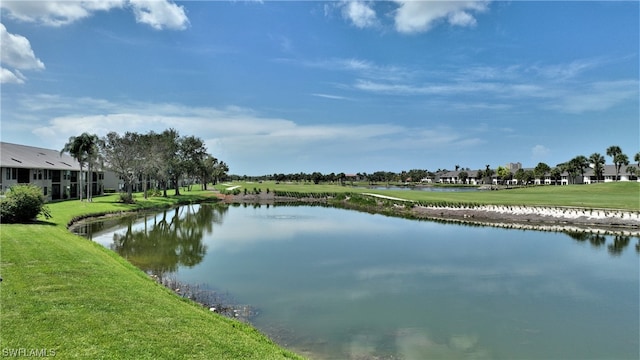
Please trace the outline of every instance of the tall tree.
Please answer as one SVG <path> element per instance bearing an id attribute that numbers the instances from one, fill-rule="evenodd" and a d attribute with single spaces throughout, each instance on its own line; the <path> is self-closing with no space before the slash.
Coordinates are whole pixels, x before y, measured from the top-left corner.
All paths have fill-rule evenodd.
<path id="1" fill-rule="evenodd" d="M 637 152 L 634 156 L 634 161 L 636 161 L 638 167 L 640 170 L 640 152 Z"/>
<path id="2" fill-rule="evenodd" d="M 509 169 L 505 167 L 501 166 L 499 166 L 496 173 L 502 184 L 504 184 L 506 180 L 510 180 L 509 179 L 512 175 Z"/>
<path id="3" fill-rule="evenodd" d="M 618 179 L 619 173 L 619 169 L 621 166 L 616 161 L 616 157 L 620 154 L 622 154 L 622 151 L 620 147 L 615 145 L 607 148 L 606 152 L 607 156 L 613 157 L 612 158 L 612 162 L 613 160 L 616 170 L 616 182 Z"/>
<path id="4" fill-rule="evenodd" d="M 626 166 L 629 165 L 629 160 L 627 155 L 622 153 L 618 153 L 614 158 L 614 164 L 616 168 L 616 179 L 619 180 L 619 174 L 622 167 L 622 166 Z"/>
<path id="5" fill-rule="evenodd" d="M 171 181 L 174 181 L 176 191 L 176 195 L 179 195 L 178 181 L 179 173 L 179 161 L 177 157 L 179 134 L 175 129 L 171 128 L 164 131 L 160 134 L 158 150 L 161 161 L 161 167 L 159 173 L 163 180 L 163 196 L 167 198 L 167 189 Z"/>
<path id="6" fill-rule="evenodd" d="M 604 168 L 605 162 L 605 158 L 599 153 L 593 153 L 589 158 L 589 163 L 590 161 L 595 177 L 596 175 L 596 181 L 599 182 L 603 177 Z"/>
<path id="7" fill-rule="evenodd" d="M 488 179 L 489 184 L 492 184 L 492 176 L 493 176 L 495 172 L 490 167 L 490 165 L 486 165 L 486 168 L 484 172 L 483 171 L 483 176 Z"/>
<path id="8" fill-rule="evenodd" d="M 521 185 L 525 184 L 524 181 L 525 173 L 524 169 L 520 168 L 515 172 L 514 177 L 517 181 L 519 185 Z"/>
<path id="9" fill-rule="evenodd" d="M 176 167 L 176 183 L 178 183 L 180 178 L 183 174 L 187 176 L 188 180 L 188 188 L 190 191 L 191 187 L 192 179 L 196 177 L 203 161 L 204 161 L 206 155 L 206 148 L 203 142 L 200 138 L 193 136 L 187 136 L 179 138 L 178 147 L 177 157 L 179 161 Z M 176 185 L 176 196 L 178 193 L 178 185 Z"/>
<path id="10" fill-rule="evenodd" d="M 535 178 L 540 179 L 540 183 L 544 185 L 544 179 L 546 174 L 550 172 L 551 168 L 545 163 L 541 162 L 539 162 L 533 171 L 534 175 Z"/>
<path id="11" fill-rule="evenodd" d="M 459 179 L 461 183 L 466 184 L 467 180 L 469 176 L 469 174 L 465 171 L 461 171 L 458 175 Z"/>
<path id="12" fill-rule="evenodd" d="M 91 171 L 91 167 L 97 156 L 98 138 L 95 134 L 91 135 L 85 132 L 80 135 L 70 137 L 68 141 L 60 152 L 60 154 L 64 153 L 68 153 L 78 162 L 80 167 L 79 186 L 79 195 L 80 201 L 82 201 L 84 188 L 82 180 L 83 176 L 83 168 L 85 163 L 89 163 L 89 171 Z M 88 201 L 91 201 L 90 185 L 89 184 Z M 90 179 L 87 177 L 89 181 L 90 184 Z"/>
<path id="13" fill-rule="evenodd" d="M 571 160 L 572 166 L 576 169 L 576 173 L 580 172 L 582 178 L 582 182 L 584 182 L 584 175 L 585 169 L 587 169 L 590 165 L 589 161 L 586 157 L 582 155 L 578 155 Z"/>
<path id="14" fill-rule="evenodd" d="M 573 184 L 575 183 L 575 179 L 579 171 L 577 165 L 575 161 L 570 160 L 564 163 L 558 164 L 557 166 L 561 171 L 562 173 L 566 172 L 567 174 L 568 182 L 569 184 Z"/>
<path id="15" fill-rule="evenodd" d="M 115 132 L 109 132 L 103 139 L 101 145 L 103 155 L 111 170 L 120 176 L 124 183 L 125 189 L 127 196 L 127 201 L 132 201 L 132 196 L 133 186 L 138 179 L 144 162 L 141 156 L 141 148 L 140 135 L 136 133 L 127 132 L 122 136 Z"/>
<path id="16" fill-rule="evenodd" d="M 215 171 L 215 168 L 218 163 L 218 159 L 209 154 L 207 154 L 203 160 L 200 167 L 201 177 L 202 189 L 205 190 L 207 189 L 207 184 L 210 180 L 215 186 L 216 183 L 213 179 L 213 175 Z"/>
<path id="17" fill-rule="evenodd" d="M 558 166 L 551 169 L 550 174 L 550 178 L 554 180 L 554 184 L 557 185 L 559 180 L 561 179 L 563 170 L 562 169 L 560 166 Z"/>

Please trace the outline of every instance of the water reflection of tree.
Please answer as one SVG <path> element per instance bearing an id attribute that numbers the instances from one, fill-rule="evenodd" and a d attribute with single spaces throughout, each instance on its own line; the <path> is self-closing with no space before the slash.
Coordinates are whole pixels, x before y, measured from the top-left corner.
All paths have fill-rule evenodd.
<path id="1" fill-rule="evenodd" d="M 566 234 L 578 242 L 588 242 L 595 248 L 599 248 L 605 245 L 607 240 L 606 236 L 604 235 L 585 232 L 567 232 Z M 630 242 L 631 238 L 630 236 L 618 235 L 614 235 L 612 243 L 608 244 L 607 247 L 608 252 L 613 256 L 617 256 L 621 255 Z M 635 246 L 636 252 L 640 253 L 640 238 L 638 238 L 638 242 Z"/>
<path id="2" fill-rule="evenodd" d="M 181 266 L 192 267 L 201 262 L 206 253 L 206 247 L 202 242 L 204 234 L 213 232 L 213 223 L 221 224 L 228 207 L 201 205 L 197 211 L 190 205 L 168 210 L 151 218 L 144 216 L 144 229 L 133 231 L 133 218 L 127 224 L 127 231 L 123 234 L 114 234 L 112 249 L 136 266 L 149 273 L 162 277 L 165 273 L 174 272 Z"/>
<path id="3" fill-rule="evenodd" d="M 626 236 L 615 236 L 613 242 L 607 246 L 607 248 L 610 254 L 618 257 L 629 244 L 630 240 L 630 237 Z"/>

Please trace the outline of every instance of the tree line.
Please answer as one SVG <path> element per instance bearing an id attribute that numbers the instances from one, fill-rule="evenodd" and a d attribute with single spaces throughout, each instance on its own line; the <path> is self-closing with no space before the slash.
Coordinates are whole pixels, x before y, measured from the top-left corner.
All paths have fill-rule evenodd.
<path id="1" fill-rule="evenodd" d="M 160 133 L 151 131 L 145 134 L 134 132 L 126 132 L 122 135 L 112 132 L 101 138 L 94 134 L 84 133 L 78 136 L 71 136 L 60 153 L 67 153 L 79 162 L 81 174 L 86 164 L 88 171 L 87 200 L 91 201 L 91 188 L 92 174 L 96 168 L 107 168 L 117 174 L 123 181 L 126 194 L 123 200 L 132 201 L 133 187 L 140 183 L 146 199 L 149 190 L 162 190 L 163 196 L 167 197 L 167 189 L 171 187 L 175 189 L 176 195 L 180 195 L 181 179 L 186 178 L 190 187 L 192 181 L 201 183 L 205 190 L 207 182 L 215 184 L 226 175 L 229 170 L 227 164 L 208 153 L 203 141 L 195 136 L 182 136 L 174 129 L 167 129 Z M 83 189 L 82 176 L 80 176 L 80 188 Z M 79 194 L 82 201 L 82 189 Z"/>
<path id="2" fill-rule="evenodd" d="M 604 181 L 604 173 L 605 157 L 601 154 L 596 152 L 587 157 L 583 155 L 576 156 L 572 159 L 552 167 L 543 162 L 538 163 L 534 169 L 517 169 L 514 174 L 508 167 L 499 166 L 495 169 L 486 164 L 485 169 L 478 169 L 474 178 L 478 179 L 483 183 L 491 183 L 494 174 L 500 184 L 515 179 L 520 184 L 530 184 L 536 179 L 543 179 L 548 175 L 556 184 L 560 182 L 563 174 L 567 173 L 570 183 L 575 183 L 575 179 L 579 174 L 584 177 L 586 170 L 592 168 L 597 181 Z M 446 169 L 438 169 L 434 171 L 423 169 L 412 169 L 398 172 L 378 171 L 371 173 L 366 172 L 348 175 L 344 173 L 335 173 L 323 174 L 319 172 L 307 173 L 277 173 L 262 176 L 230 175 L 230 179 L 235 180 L 256 181 L 265 180 L 299 182 L 312 182 L 316 184 L 321 182 L 340 183 L 351 180 L 355 177 L 362 181 L 366 181 L 371 184 L 378 183 L 407 182 L 419 182 L 423 179 L 434 179 L 439 175 L 450 172 Z M 614 145 L 606 148 L 606 155 L 610 157 L 616 169 L 616 181 L 620 178 L 620 172 L 626 165 L 626 172 L 633 175 L 640 176 L 640 151 L 633 156 L 637 166 L 630 166 L 630 161 L 628 155 L 624 154 L 619 146 Z M 459 180 L 464 184 L 471 176 L 471 169 L 455 165 L 454 169 Z"/>

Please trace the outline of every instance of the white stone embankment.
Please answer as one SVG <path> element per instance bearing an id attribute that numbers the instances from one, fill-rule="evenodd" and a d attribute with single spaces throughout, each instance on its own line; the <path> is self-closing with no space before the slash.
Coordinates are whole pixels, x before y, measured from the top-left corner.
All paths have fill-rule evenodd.
<path id="1" fill-rule="evenodd" d="M 446 209 L 454 211 L 459 210 L 467 210 L 471 209 L 479 211 L 492 212 L 500 214 L 521 215 L 534 215 L 567 220 L 576 219 L 607 220 L 614 223 L 618 221 L 634 221 L 640 224 L 640 212 L 636 212 L 623 210 L 607 209 L 594 209 L 582 208 L 560 207 L 524 206 L 485 205 L 481 206 L 476 206 L 472 208 L 464 208 L 446 207 Z M 437 207 L 430 207 L 435 209 Z"/>
<path id="2" fill-rule="evenodd" d="M 597 233 L 617 233 L 632 236 L 640 236 L 640 211 L 609 209 L 597 209 L 566 207 L 534 206 L 484 205 L 464 207 L 436 206 L 424 206 L 414 205 L 405 209 L 417 217 L 438 219 L 477 224 L 482 224 L 507 228 L 530 229 L 553 231 L 587 231 Z M 409 203 L 415 203 L 410 200 L 390 197 L 382 195 L 367 193 L 368 196 Z"/>

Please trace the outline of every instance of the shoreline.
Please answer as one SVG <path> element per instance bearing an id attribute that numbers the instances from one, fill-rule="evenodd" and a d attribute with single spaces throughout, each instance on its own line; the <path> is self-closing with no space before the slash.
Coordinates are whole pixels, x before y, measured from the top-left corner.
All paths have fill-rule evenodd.
<path id="1" fill-rule="evenodd" d="M 344 200 L 335 200 L 328 198 L 298 198 L 278 196 L 272 193 L 267 193 L 242 195 L 227 195 L 219 194 L 219 198 L 225 203 L 266 204 L 273 204 L 298 202 L 305 203 L 321 203 L 351 209 L 392 216 L 402 217 L 420 220 L 431 220 L 482 226 L 490 226 L 503 228 L 541 231 L 584 232 L 640 237 L 640 211 L 635 211 L 612 209 L 597 209 L 574 207 L 543 206 L 503 205 L 471 205 L 467 207 L 435 206 L 425 206 L 417 204 L 410 200 L 396 198 L 375 194 L 361 194 L 375 199 L 376 206 L 350 203 L 348 198 Z"/>

